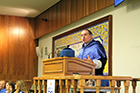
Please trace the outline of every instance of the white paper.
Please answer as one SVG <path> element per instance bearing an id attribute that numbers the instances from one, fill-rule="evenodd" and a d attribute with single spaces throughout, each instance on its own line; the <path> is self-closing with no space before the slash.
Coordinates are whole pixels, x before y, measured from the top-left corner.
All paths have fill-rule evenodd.
<path id="1" fill-rule="evenodd" d="M 47 93 L 55 93 L 55 80 L 47 80 Z"/>

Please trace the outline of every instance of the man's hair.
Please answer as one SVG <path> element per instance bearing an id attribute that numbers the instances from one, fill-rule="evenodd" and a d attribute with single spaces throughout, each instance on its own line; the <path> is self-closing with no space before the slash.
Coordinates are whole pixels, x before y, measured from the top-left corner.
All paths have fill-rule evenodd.
<path id="1" fill-rule="evenodd" d="M 84 30 L 88 31 L 89 35 L 93 35 L 91 31 L 87 29 Z"/>

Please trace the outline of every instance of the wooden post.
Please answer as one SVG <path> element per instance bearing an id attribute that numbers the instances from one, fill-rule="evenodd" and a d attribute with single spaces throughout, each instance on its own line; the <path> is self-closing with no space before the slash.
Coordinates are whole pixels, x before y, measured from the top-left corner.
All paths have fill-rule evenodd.
<path id="1" fill-rule="evenodd" d="M 41 93 L 42 89 L 41 90 L 42 82 L 41 80 L 38 80 L 38 89 L 39 93 Z"/>
<path id="2" fill-rule="evenodd" d="M 132 80 L 132 81 L 133 93 L 136 93 L 136 89 L 137 83 L 135 80 Z"/>
<path id="3" fill-rule="evenodd" d="M 71 85 L 70 80 L 66 79 L 65 82 L 66 93 L 69 93 L 70 83 Z"/>
<path id="4" fill-rule="evenodd" d="M 43 86 L 43 93 L 46 93 L 47 89 L 47 80 L 43 80 L 42 84 Z"/>
<path id="5" fill-rule="evenodd" d="M 124 80 L 125 92 L 126 93 L 128 93 L 129 89 L 128 91 L 130 84 L 130 80 L 126 80 L 125 82 Z"/>
<path id="6" fill-rule="evenodd" d="M 63 93 L 63 89 L 64 81 L 60 79 L 59 78 L 59 83 L 60 93 Z"/>
<path id="7" fill-rule="evenodd" d="M 111 92 L 112 93 L 114 93 L 115 81 L 116 80 L 110 80 Z"/>
<path id="8" fill-rule="evenodd" d="M 71 83 L 72 82 L 73 93 L 76 93 L 77 84 L 77 80 L 73 79 L 72 79 Z"/>
<path id="9" fill-rule="evenodd" d="M 59 86 L 59 80 L 55 80 L 55 93 L 57 93 L 57 92 L 59 88 L 58 84 Z"/>
<path id="10" fill-rule="evenodd" d="M 34 80 L 34 93 L 37 93 L 37 80 Z"/>
<path id="11" fill-rule="evenodd" d="M 101 80 L 97 79 L 95 79 L 95 81 L 96 93 L 99 93 L 99 88 L 101 84 Z"/>
<path id="12" fill-rule="evenodd" d="M 86 79 L 79 79 L 80 92 L 80 93 L 84 93 L 85 80 Z"/>
<path id="13" fill-rule="evenodd" d="M 117 81 L 117 87 L 120 87 L 121 85 L 121 81 Z M 120 89 L 118 89 L 118 93 L 120 93 Z"/>

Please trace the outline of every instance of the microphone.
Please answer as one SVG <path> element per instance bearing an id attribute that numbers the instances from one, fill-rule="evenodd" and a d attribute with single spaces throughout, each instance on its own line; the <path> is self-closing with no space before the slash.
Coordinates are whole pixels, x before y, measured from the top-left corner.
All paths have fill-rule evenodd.
<path id="1" fill-rule="evenodd" d="M 48 54 L 48 59 L 50 59 L 50 55 L 53 54 L 55 54 L 56 53 L 57 55 L 56 51 L 52 52 Z"/>

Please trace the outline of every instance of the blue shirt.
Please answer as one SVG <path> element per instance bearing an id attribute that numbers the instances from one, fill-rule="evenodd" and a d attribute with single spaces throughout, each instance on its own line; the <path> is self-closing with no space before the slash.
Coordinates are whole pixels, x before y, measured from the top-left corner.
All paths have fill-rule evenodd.
<path id="1" fill-rule="evenodd" d="M 6 88 L 3 88 L 0 92 L 1 93 L 5 93 L 6 92 Z"/>
<path id="2" fill-rule="evenodd" d="M 19 93 L 23 93 L 25 92 L 19 91 Z"/>
<path id="3" fill-rule="evenodd" d="M 85 46 L 83 43 L 83 47 L 82 47 L 78 56 L 78 58 L 83 59 L 85 58 L 88 59 L 87 56 L 88 54 L 91 60 L 100 60 L 98 59 L 103 58 L 107 59 L 105 51 L 102 45 L 99 41 L 95 41 L 94 38 L 90 43 Z"/>
<path id="4" fill-rule="evenodd" d="M 93 60 L 100 60 L 102 63 L 102 67 L 99 69 L 95 69 L 95 75 L 103 75 L 104 66 L 105 66 L 107 58 L 106 53 L 103 46 L 102 45 L 99 41 L 95 41 L 94 39 L 86 45 L 84 43 L 83 45 L 78 56 L 78 58 L 83 59 L 85 58 L 88 59 L 87 57 L 89 54 L 90 59 Z"/>

